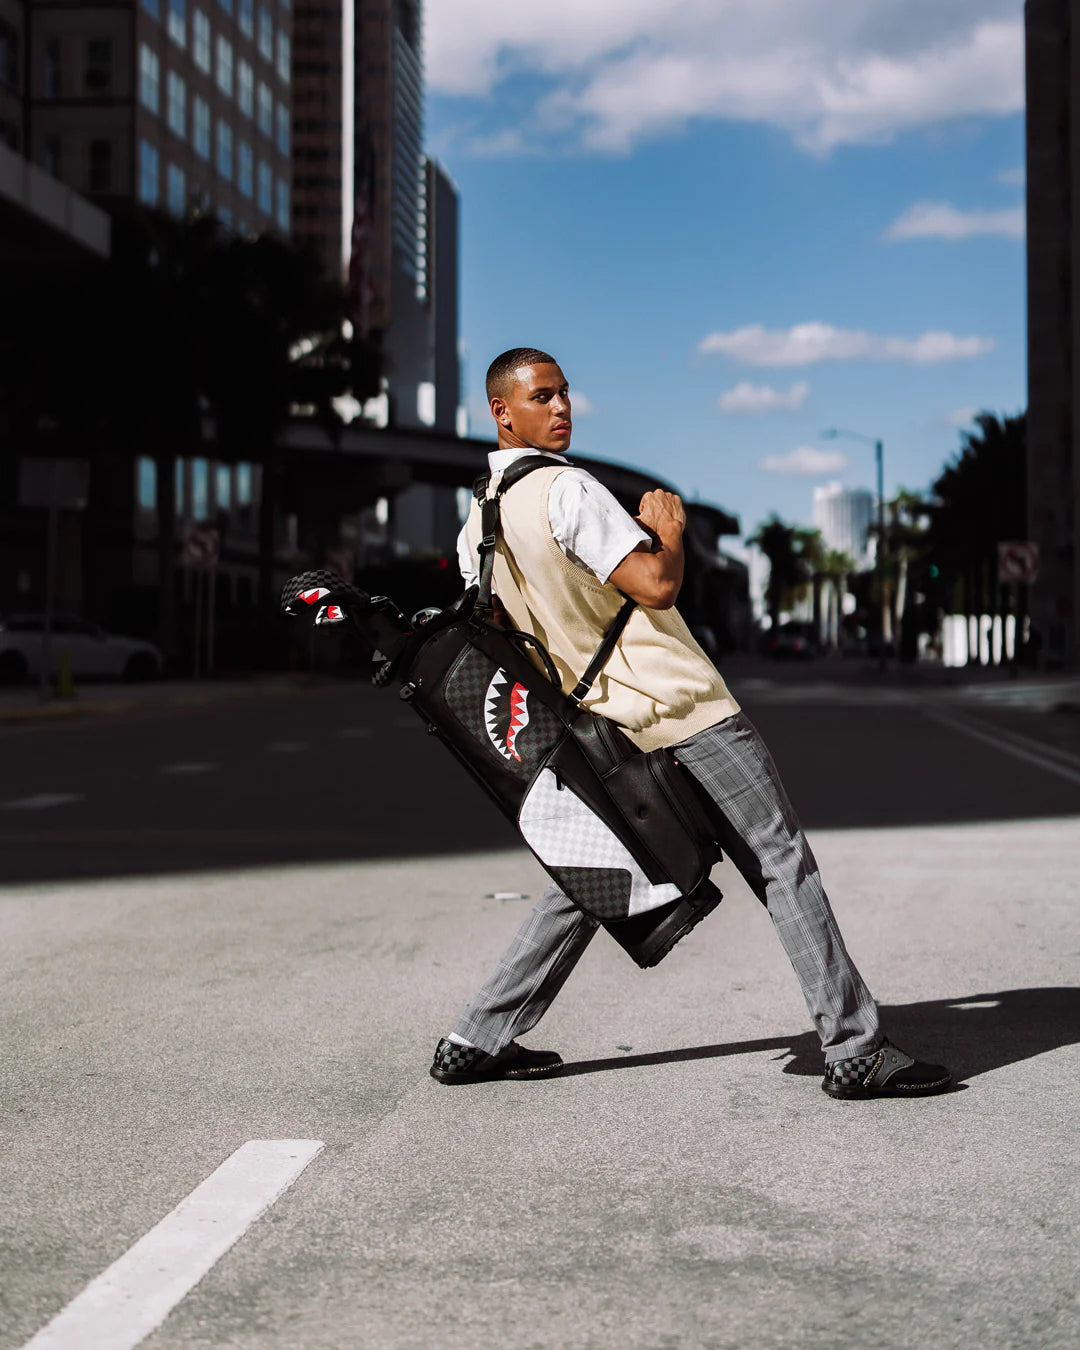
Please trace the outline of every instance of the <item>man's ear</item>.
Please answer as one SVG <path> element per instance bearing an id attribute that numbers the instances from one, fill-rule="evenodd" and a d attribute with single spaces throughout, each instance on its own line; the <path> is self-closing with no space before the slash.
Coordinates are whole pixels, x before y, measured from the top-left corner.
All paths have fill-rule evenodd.
<path id="1" fill-rule="evenodd" d="M 509 409 L 505 400 L 500 397 L 495 397 L 490 400 L 490 408 L 492 415 L 499 424 L 507 428 L 510 428 L 510 416 Z"/>

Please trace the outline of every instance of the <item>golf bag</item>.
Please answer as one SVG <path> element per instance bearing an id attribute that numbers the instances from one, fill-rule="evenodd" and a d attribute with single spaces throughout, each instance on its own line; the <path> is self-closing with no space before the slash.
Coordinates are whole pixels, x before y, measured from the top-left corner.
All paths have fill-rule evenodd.
<path id="1" fill-rule="evenodd" d="M 476 485 L 483 515 L 480 580 L 449 609 L 421 611 L 411 623 L 386 597 L 371 597 L 326 570 L 303 573 L 286 583 L 281 602 L 287 615 L 311 615 L 319 625 L 349 622 L 369 648 L 381 657 L 375 684 L 400 683 L 399 695 L 456 757 L 519 830 L 528 847 L 578 908 L 601 923 L 641 967 L 652 967 L 723 898 L 708 876 L 720 854 L 697 788 L 667 749 L 643 753 L 610 721 L 580 706 L 635 607 L 628 598 L 572 694 L 565 695 L 549 653 L 530 635 L 491 623 L 491 579 L 498 526 L 498 501 L 503 492 L 544 461 L 537 457 L 516 461 L 489 497 L 485 478 Z"/>

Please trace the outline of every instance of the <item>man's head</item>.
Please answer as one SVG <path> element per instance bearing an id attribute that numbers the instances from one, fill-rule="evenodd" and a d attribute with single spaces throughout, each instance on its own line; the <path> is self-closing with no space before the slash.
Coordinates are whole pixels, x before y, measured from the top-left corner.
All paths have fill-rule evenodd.
<path id="1" fill-rule="evenodd" d="M 569 449 L 572 429 L 571 406 L 567 382 L 556 360 L 544 351 L 528 348 L 517 348 L 503 353 L 493 361 L 487 372 L 486 388 L 491 412 L 497 423 L 500 447 L 532 449 L 560 453 Z"/>

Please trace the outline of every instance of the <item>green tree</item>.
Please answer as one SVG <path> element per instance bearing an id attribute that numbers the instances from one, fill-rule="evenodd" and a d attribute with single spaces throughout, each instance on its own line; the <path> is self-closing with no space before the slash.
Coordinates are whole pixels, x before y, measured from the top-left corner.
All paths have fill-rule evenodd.
<path id="1" fill-rule="evenodd" d="M 950 461 L 933 485 L 928 562 L 939 570 L 949 609 L 971 616 L 1001 612 L 1001 589 L 996 581 L 997 543 L 1027 537 L 1026 483 L 1026 415 L 1000 416 L 982 411 L 974 419 L 976 429 L 962 433 L 960 452 Z"/>

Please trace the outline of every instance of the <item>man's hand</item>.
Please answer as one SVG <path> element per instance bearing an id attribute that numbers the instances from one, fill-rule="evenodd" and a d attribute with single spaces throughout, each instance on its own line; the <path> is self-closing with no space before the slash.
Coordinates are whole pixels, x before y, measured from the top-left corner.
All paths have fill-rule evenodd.
<path id="1" fill-rule="evenodd" d="M 651 551 L 643 544 L 626 556 L 608 578 L 612 584 L 646 608 L 667 609 L 674 605 L 682 584 L 684 561 L 682 537 L 687 521 L 682 501 L 677 495 L 663 490 L 653 490 L 642 496 L 637 521 L 654 537 Z"/>
<path id="2" fill-rule="evenodd" d="M 642 525 L 659 536 L 662 541 L 675 535 L 680 537 L 686 525 L 686 516 L 681 498 L 676 494 L 657 489 L 647 492 L 642 497 L 637 518 Z"/>

